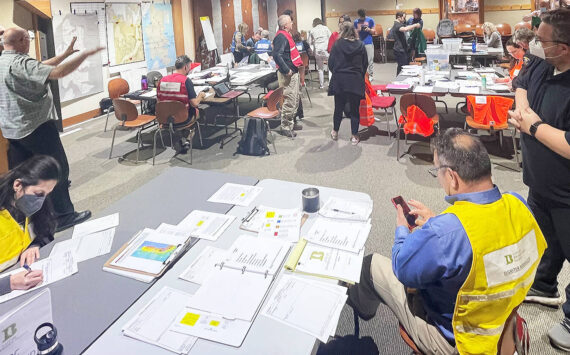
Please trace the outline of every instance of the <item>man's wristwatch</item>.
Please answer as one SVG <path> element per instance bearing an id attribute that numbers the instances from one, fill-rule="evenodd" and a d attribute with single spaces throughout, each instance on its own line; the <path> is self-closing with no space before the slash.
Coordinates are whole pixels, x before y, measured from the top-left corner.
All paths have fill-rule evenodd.
<path id="1" fill-rule="evenodd" d="M 531 136 L 535 137 L 537 130 L 538 126 L 545 123 L 544 121 L 537 121 L 530 126 L 529 131 Z"/>

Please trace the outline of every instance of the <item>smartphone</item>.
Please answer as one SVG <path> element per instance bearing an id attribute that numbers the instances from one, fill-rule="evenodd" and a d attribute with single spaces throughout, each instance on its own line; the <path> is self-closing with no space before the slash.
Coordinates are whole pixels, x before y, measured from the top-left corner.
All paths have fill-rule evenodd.
<path id="1" fill-rule="evenodd" d="M 397 205 L 399 205 L 402 207 L 404 214 L 410 228 L 417 226 L 415 222 L 417 217 L 413 215 L 410 214 L 410 208 L 403 198 L 401 197 L 403 196 L 399 196 L 392 198 L 392 202 L 396 208 Z"/>

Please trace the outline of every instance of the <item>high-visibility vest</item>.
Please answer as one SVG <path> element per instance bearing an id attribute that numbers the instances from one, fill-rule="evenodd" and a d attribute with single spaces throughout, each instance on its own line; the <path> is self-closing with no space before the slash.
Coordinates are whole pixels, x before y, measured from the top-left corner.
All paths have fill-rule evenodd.
<path id="1" fill-rule="evenodd" d="M 297 67 L 299 67 L 303 65 L 299 52 L 294 42 L 290 33 L 286 31 L 282 30 L 280 30 L 276 33 L 276 37 L 280 34 L 284 35 L 287 39 L 290 47 L 290 54 L 292 63 Z"/>
<path id="2" fill-rule="evenodd" d="M 16 263 L 20 255 L 31 243 L 31 239 L 28 228 L 29 220 L 26 218 L 23 231 L 22 228 L 6 209 L 0 211 L 0 271 L 4 270 Z"/>
<path id="3" fill-rule="evenodd" d="M 405 134 L 419 134 L 425 137 L 431 136 L 434 132 L 434 128 L 435 121 L 428 117 L 422 109 L 416 105 L 410 105 L 407 108 L 406 116 L 402 115 L 399 118 L 398 123 L 403 125 L 403 127 Z"/>
<path id="4" fill-rule="evenodd" d="M 511 80 L 515 78 L 519 73 L 522 68 L 523 62 L 522 60 L 518 61 L 517 62 L 509 72 L 509 73 Z"/>
<path id="5" fill-rule="evenodd" d="M 270 41 L 267 39 L 263 38 L 256 42 L 254 47 L 257 54 L 261 54 L 266 53 L 271 51 L 271 41 Z"/>
<path id="6" fill-rule="evenodd" d="M 159 82 L 157 89 L 157 97 L 158 101 L 172 100 L 181 102 L 188 106 L 189 102 L 188 93 L 185 85 L 187 78 L 185 75 L 178 73 L 173 73 L 162 78 Z"/>
<path id="7" fill-rule="evenodd" d="M 467 100 L 468 104 L 471 109 L 470 111 L 473 112 L 473 120 L 478 123 L 486 125 L 497 126 L 506 124 L 508 116 L 508 111 L 512 106 L 514 100 L 510 98 L 498 96 L 476 96 L 468 95 Z"/>
<path id="8" fill-rule="evenodd" d="M 373 89 L 371 84 L 367 78 L 365 78 L 365 98 L 360 101 L 359 110 L 360 121 L 360 125 L 368 127 L 374 124 L 375 120 L 371 98 L 372 97 L 377 95 Z"/>
<path id="9" fill-rule="evenodd" d="M 522 303 L 533 282 L 537 266 L 547 246 L 543 235 L 532 213 L 524 203 L 512 194 L 503 194 L 501 199 L 493 203 L 481 205 L 465 201 L 457 201 L 442 213 L 452 213 L 458 218 L 466 232 L 471 246 L 473 255 L 471 269 L 468 276 L 457 295 L 452 324 L 457 348 L 460 354 L 497 354 L 498 344 L 507 319 L 514 309 Z"/>
<path id="10" fill-rule="evenodd" d="M 232 53 L 235 52 L 236 46 L 236 40 L 235 42 L 236 34 L 240 32 L 239 31 L 235 31 L 233 35 L 231 44 L 231 48 L 230 48 Z M 244 47 L 246 46 L 245 35 L 242 35 L 241 42 L 241 43 Z"/>

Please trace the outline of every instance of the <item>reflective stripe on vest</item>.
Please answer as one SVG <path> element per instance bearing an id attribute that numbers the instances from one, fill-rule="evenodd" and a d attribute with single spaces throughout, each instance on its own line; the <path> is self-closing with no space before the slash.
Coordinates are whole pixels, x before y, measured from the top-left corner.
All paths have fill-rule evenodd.
<path id="1" fill-rule="evenodd" d="M 230 48 L 232 53 L 234 52 L 236 47 L 236 43 L 235 38 L 237 33 L 239 33 L 239 31 L 235 31 L 233 35 L 231 44 L 231 48 Z M 244 35 L 242 35 L 241 42 L 244 47 L 246 45 L 246 41 L 245 40 Z"/>
<path id="2" fill-rule="evenodd" d="M 296 47 L 291 35 L 289 32 L 283 30 L 279 30 L 276 34 L 276 36 L 280 34 L 284 35 L 288 41 L 290 48 L 290 52 L 292 63 L 297 67 L 301 66 L 302 65 L 302 61 L 299 52 Z"/>
<path id="3" fill-rule="evenodd" d="M 157 97 L 158 101 L 172 100 L 181 102 L 188 106 L 189 101 L 188 94 L 185 83 L 186 83 L 187 78 L 185 75 L 178 73 L 173 73 L 162 78 L 159 82 L 157 86 Z"/>
<path id="4" fill-rule="evenodd" d="M 28 228 L 29 221 L 27 217 L 24 224 L 24 231 L 22 228 L 7 210 L 1 210 L 0 213 L 0 272 L 16 263 L 20 254 L 31 244 L 31 239 Z"/>
<path id="5" fill-rule="evenodd" d="M 467 234 L 473 251 L 472 265 L 468 276 L 458 293 L 452 322 L 456 345 L 460 354 L 496 354 L 499 340 L 506 321 L 514 309 L 521 304 L 532 284 L 538 263 L 546 247 L 546 242 L 530 210 L 516 197 L 510 194 L 504 194 L 500 200 L 490 204 L 480 205 L 465 201 L 458 201 L 442 213 L 452 213 L 459 219 Z"/>

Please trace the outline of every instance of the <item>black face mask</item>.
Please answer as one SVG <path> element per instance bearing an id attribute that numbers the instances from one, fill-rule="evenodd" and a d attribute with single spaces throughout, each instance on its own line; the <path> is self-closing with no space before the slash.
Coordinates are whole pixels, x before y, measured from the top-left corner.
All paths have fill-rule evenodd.
<path id="1" fill-rule="evenodd" d="M 45 196 L 37 196 L 33 194 L 25 194 L 15 201 L 15 206 L 27 217 L 31 216 L 41 209 L 45 200 Z"/>

